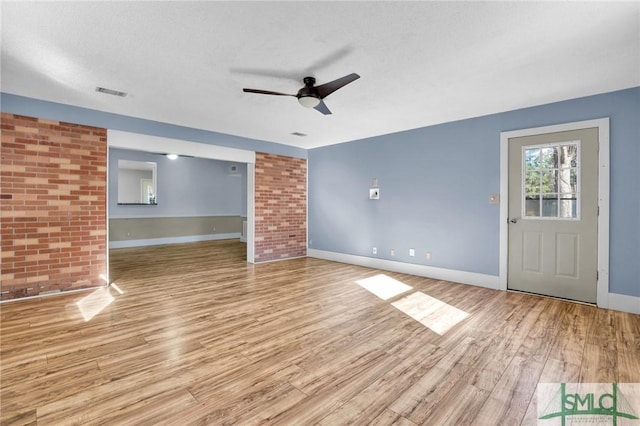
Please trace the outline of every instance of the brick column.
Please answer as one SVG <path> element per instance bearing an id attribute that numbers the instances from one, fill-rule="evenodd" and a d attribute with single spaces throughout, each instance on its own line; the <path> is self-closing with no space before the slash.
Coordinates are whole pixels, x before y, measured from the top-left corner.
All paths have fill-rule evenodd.
<path id="1" fill-rule="evenodd" d="M 306 256 L 307 210 L 307 161 L 302 159 L 262 153 L 256 153 L 255 174 L 255 261 L 259 262 L 296 257 Z"/>
<path id="2" fill-rule="evenodd" d="M 101 278 L 106 272 L 106 178 L 107 154 L 106 129 L 85 126 L 10 114 L 2 113 L 0 120 L 2 131 L 0 174 L 0 221 L 1 269 L 0 296 L 3 300 L 37 295 L 43 293 L 104 285 L 105 281 Z"/>

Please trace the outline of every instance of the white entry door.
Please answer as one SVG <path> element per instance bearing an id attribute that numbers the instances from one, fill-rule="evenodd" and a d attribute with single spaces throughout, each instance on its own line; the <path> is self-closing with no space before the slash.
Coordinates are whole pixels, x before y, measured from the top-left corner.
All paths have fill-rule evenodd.
<path id="1" fill-rule="evenodd" d="M 507 288 L 591 303 L 595 303 L 597 294 L 598 204 L 598 128 L 585 129 L 510 138 L 508 145 L 509 156 L 508 251 L 508 269 Z"/>

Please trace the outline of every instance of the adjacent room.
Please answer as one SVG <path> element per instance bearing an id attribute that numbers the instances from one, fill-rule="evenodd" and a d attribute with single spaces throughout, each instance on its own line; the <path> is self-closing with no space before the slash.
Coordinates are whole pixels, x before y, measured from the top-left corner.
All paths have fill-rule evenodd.
<path id="1" fill-rule="evenodd" d="M 109 148 L 109 155 L 109 249 L 183 243 L 219 239 L 243 239 L 243 225 L 246 221 L 246 203 L 247 197 L 246 164 L 186 156 L 176 156 L 169 154 L 158 154 L 115 148 Z"/>
<path id="2" fill-rule="evenodd" d="M 472 425 L 552 425 L 581 421 L 606 425 L 640 422 L 640 6 L 639 2 L 332 2 L 218 1 L 186 2 L 1 2 L 0 156 L 0 425 L 80 424 Z"/>

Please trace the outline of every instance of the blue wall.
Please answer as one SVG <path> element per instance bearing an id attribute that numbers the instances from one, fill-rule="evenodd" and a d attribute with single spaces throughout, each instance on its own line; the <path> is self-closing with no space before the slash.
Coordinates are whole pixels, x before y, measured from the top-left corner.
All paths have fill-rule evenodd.
<path id="1" fill-rule="evenodd" d="M 4 93 L 0 93 L 0 103 L 2 112 L 11 113 L 93 126 L 181 140 L 198 142 L 215 145 L 302 158 L 306 158 L 307 153 L 305 149 L 269 142 L 170 124 L 105 112 L 83 108 Z"/>
<path id="2" fill-rule="evenodd" d="M 610 292 L 635 296 L 640 296 L 640 119 L 640 88 L 625 90 L 433 126 L 309 150 L 309 239 L 311 248 L 355 255 L 372 257 L 371 248 L 376 245 L 379 258 L 492 275 L 499 275 L 499 206 L 488 203 L 489 194 L 499 193 L 500 132 L 605 117 L 611 117 Z M 375 201 L 367 199 L 373 177 L 379 179 L 380 199 Z M 408 257 L 408 248 L 416 248 L 416 257 Z M 431 262 L 424 259 L 427 251 L 432 253 Z M 390 248 L 396 250 L 396 257 L 389 256 Z"/>
<path id="3" fill-rule="evenodd" d="M 371 247 L 375 245 L 380 249 L 378 257 L 390 259 L 388 249 L 396 248 L 396 260 L 498 276 L 499 206 L 487 204 L 489 194 L 499 192 L 499 133 L 505 131 L 605 117 L 611 117 L 611 209 L 610 232 L 610 292 L 640 297 L 640 173 L 640 87 L 626 90 L 433 126 L 306 151 L 299 148 L 103 112 L 1 93 L 0 100 L 2 111 L 120 130 L 303 158 L 309 158 L 309 239 L 312 248 L 371 257 Z M 381 199 L 374 202 L 367 198 L 372 178 L 380 179 Z M 423 260 L 426 250 L 434 254 L 429 263 Z M 416 249 L 416 257 L 410 258 L 407 253 L 409 246 Z M 162 205 L 163 195 L 158 193 L 158 202 Z"/>
<path id="4" fill-rule="evenodd" d="M 246 216 L 246 164 L 198 158 L 188 158 L 182 157 L 175 160 L 171 160 L 162 155 L 119 149 L 109 148 L 109 215 L 111 219 L 126 217 L 173 217 L 196 216 Z M 120 159 L 157 162 L 157 205 L 149 206 L 117 205 L 117 181 L 118 163 Z M 238 173 L 230 173 L 231 165 L 238 165 Z"/>

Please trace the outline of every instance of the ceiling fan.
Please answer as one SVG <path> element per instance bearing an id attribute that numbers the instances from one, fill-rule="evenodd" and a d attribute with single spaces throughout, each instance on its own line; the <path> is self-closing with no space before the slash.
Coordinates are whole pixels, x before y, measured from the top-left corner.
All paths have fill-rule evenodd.
<path id="1" fill-rule="evenodd" d="M 305 85 L 295 94 L 290 94 L 278 92 L 255 89 L 242 88 L 244 92 L 262 94 L 282 96 L 289 96 L 296 97 L 301 105 L 308 108 L 313 108 L 326 115 L 332 113 L 323 101 L 323 99 L 332 93 L 359 78 L 359 74 L 353 73 L 327 83 L 315 87 L 316 78 L 312 77 L 304 77 L 303 81 Z"/>

